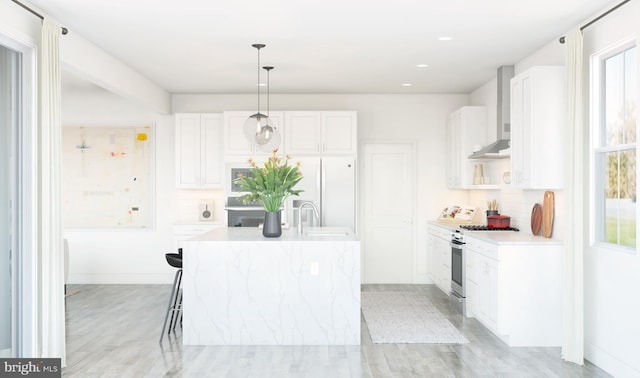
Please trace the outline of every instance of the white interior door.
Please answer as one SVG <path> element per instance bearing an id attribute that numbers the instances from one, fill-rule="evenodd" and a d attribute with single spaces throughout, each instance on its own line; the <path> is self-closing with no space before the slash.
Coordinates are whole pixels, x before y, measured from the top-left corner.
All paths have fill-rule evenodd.
<path id="1" fill-rule="evenodd" d="M 413 283 L 413 267 L 415 243 L 414 216 L 414 147 L 412 143 L 366 143 L 363 147 L 363 159 L 362 163 L 364 184 L 361 191 L 363 195 L 363 248 L 363 270 L 365 283 Z"/>

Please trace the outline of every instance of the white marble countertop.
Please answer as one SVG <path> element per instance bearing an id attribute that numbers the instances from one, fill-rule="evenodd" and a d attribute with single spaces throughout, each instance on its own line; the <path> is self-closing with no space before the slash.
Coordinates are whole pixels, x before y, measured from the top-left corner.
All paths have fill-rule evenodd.
<path id="1" fill-rule="evenodd" d="M 269 238 L 262 236 L 262 229 L 254 227 L 223 227 L 204 233 L 189 240 L 192 241 L 200 241 L 231 242 L 240 241 L 244 242 L 248 241 L 253 242 L 259 241 L 266 242 L 315 241 L 313 242 L 326 241 L 330 242 L 343 241 L 359 241 L 358 236 L 354 234 L 352 230 L 348 228 L 338 227 L 307 227 L 303 229 L 303 234 L 299 235 L 296 228 L 283 229 L 281 237 Z"/>
<path id="2" fill-rule="evenodd" d="M 562 240 L 533 235 L 527 232 L 491 231 L 475 231 L 471 232 L 466 232 L 464 237 L 474 237 L 491 243 L 500 245 L 515 244 L 556 244 L 560 245 L 564 243 Z"/>
<path id="3" fill-rule="evenodd" d="M 471 231 L 465 230 L 465 236 L 474 237 L 491 243 L 500 245 L 513 244 L 536 244 L 540 243 L 553 244 L 563 244 L 562 240 L 532 235 L 529 230 L 522 230 L 517 232 L 509 231 Z M 453 230 L 458 229 L 460 224 L 470 224 L 468 223 L 459 223 L 447 222 L 429 221 L 429 224 L 434 225 L 449 230 Z"/>

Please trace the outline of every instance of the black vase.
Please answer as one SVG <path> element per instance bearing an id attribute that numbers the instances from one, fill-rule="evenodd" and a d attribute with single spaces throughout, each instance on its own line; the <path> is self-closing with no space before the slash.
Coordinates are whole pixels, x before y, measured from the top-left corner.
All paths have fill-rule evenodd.
<path id="1" fill-rule="evenodd" d="M 262 233 L 266 237 L 277 237 L 281 236 L 282 232 L 281 219 L 281 211 L 274 212 L 266 212 L 265 214 Z"/>

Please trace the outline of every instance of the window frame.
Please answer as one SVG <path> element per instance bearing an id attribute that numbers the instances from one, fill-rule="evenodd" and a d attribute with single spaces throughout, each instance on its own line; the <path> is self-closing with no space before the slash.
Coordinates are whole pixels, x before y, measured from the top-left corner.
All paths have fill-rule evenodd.
<path id="1" fill-rule="evenodd" d="M 636 112 L 636 142 L 616 145 L 617 146 L 603 146 L 602 141 L 606 136 L 606 112 L 602 109 L 605 105 L 604 97 L 605 77 L 605 61 L 610 58 L 632 48 L 636 48 L 637 55 L 639 46 L 635 38 L 629 38 L 596 53 L 591 56 L 590 73 L 590 139 L 591 140 L 589 153 L 590 169 L 590 201 L 591 205 L 590 218 L 590 244 L 594 247 L 633 255 L 637 254 L 638 244 L 637 239 L 634 247 L 611 243 L 606 241 L 605 216 L 605 198 L 599 194 L 604 191 L 604 179 L 606 159 L 600 158 L 609 152 L 619 152 L 635 150 L 637 159 L 638 153 L 637 131 L 640 125 L 638 121 L 640 106 Z M 637 74 L 636 91 L 640 99 L 640 73 Z M 637 221 L 639 206 L 636 200 L 636 236 L 637 238 L 639 225 Z M 636 195 L 638 186 L 638 165 L 636 161 Z M 636 59 L 636 70 L 640 72 L 640 59 Z"/>

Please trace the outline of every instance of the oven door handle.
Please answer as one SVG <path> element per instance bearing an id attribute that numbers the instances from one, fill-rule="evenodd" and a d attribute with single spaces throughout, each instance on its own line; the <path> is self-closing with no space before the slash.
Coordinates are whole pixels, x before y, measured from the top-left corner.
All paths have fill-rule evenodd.
<path id="1" fill-rule="evenodd" d="M 464 244 L 466 243 L 462 243 L 457 241 L 450 241 L 450 243 L 449 243 L 452 248 L 461 250 L 464 248 Z"/>

